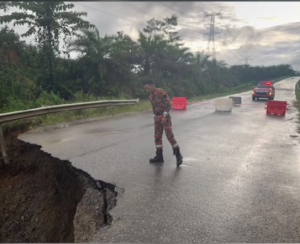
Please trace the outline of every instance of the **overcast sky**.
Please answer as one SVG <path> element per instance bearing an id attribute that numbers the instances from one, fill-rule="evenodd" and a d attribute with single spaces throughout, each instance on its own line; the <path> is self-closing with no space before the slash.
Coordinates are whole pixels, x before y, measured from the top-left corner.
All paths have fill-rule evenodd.
<path id="1" fill-rule="evenodd" d="M 118 31 L 124 31 L 135 39 L 137 38 L 138 30 L 142 30 L 146 23 L 150 18 L 160 18 L 169 17 L 173 14 L 179 16 L 180 33 L 187 47 L 194 51 L 202 51 L 206 49 L 207 45 L 207 37 L 203 34 L 208 32 L 208 28 L 209 18 L 204 18 L 205 13 L 218 12 L 221 10 L 222 18 L 216 16 L 216 31 L 221 33 L 215 35 L 215 44 L 217 52 L 217 59 L 223 59 L 229 64 L 240 64 L 244 63 L 245 58 L 249 58 L 249 63 L 253 65 L 270 65 L 284 63 L 288 63 L 300 71 L 300 2 L 184 2 L 129 2 L 121 1 L 119 2 L 74 2 L 77 11 L 84 11 L 88 13 L 87 20 L 96 25 L 102 35 L 109 34 L 114 34 Z M 16 28 L 17 31 L 22 31 L 22 28 Z"/>

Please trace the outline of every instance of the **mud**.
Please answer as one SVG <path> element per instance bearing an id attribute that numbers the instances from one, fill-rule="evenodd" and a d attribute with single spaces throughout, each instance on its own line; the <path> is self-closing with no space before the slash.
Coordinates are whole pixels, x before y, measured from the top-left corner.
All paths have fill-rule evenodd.
<path id="1" fill-rule="evenodd" d="M 1 154 L 0 159 L 0 242 L 71 242 L 87 242 L 91 240 L 98 230 L 111 224 L 112 218 L 108 212 L 116 205 L 117 192 L 115 190 L 115 186 L 93 178 L 85 172 L 72 166 L 70 162 L 53 157 L 49 154 L 42 151 L 40 146 L 17 140 L 16 137 L 12 138 L 6 138 L 10 163 L 9 165 L 5 165 Z"/>

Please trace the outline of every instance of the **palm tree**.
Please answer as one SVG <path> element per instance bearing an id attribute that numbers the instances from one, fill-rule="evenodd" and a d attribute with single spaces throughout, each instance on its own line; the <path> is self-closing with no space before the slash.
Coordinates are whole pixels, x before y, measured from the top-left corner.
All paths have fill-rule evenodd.
<path id="1" fill-rule="evenodd" d="M 76 52 L 80 53 L 79 61 L 78 66 L 84 75 L 83 83 L 83 87 L 90 88 L 87 90 L 92 90 L 97 91 L 98 95 L 101 95 L 102 86 L 104 86 L 108 60 L 111 54 L 111 50 L 113 38 L 108 36 L 101 37 L 99 32 L 97 28 L 84 28 L 80 30 L 81 32 L 76 39 L 69 42 L 68 47 L 68 52 Z"/>
<path id="2" fill-rule="evenodd" d="M 11 6 L 19 8 L 22 12 L 14 12 L 8 15 L 0 16 L 0 23 L 8 23 L 13 22 L 14 26 L 19 25 L 28 25 L 28 30 L 20 36 L 24 37 L 28 37 L 33 35 L 40 48 L 41 58 L 40 62 L 45 65 L 45 69 L 46 73 L 45 77 L 48 90 L 54 90 L 53 84 L 55 77 L 54 78 L 55 60 L 56 56 L 60 54 L 59 45 L 59 37 L 63 35 L 64 40 L 68 37 L 75 35 L 78 28 L 90 26 L 88 22 L 83 20 L 81 17 L 87 14 L 83 12 L 68 11 L 74 7 L 74 4 L 67 4 L 61 1 L 35 2 L 29 2 L 21 1 L 19 2 L 11 2 Z"/>
<path id="3" fill-rule="evenodd" d="M 114 36 L 109 36 L 101 37 L 97 28 L 91 28 L 87 29 L 82 29 L 78 38 L 70 42 L 68 50 L 70 52 L 75 51 L 80 53 L 79 63 L 85 73 L 84 82 L 95 91 L 97 91 L 98 96 L 105 93 L 103 92 L 120 93 L 122 89 L 130 90 L 129 86 L 129 82 L 131 82 L 131 76 L 133 67 L 138 61 L 138 48 L 136 43 L 128 36 L 121 32 L 119 32 Z M 123 83 L 119 83 L 121 79 Z"/>

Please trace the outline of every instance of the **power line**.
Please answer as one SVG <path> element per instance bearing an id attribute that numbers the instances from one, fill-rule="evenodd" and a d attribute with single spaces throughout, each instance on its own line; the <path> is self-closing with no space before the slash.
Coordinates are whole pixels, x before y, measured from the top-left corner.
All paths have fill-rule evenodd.
<path id="1" fill-rule="evenodd" d="M 122 20 L 126 20 L 126 22 L 132 23 L 136 23 L 136 20 L 135 20 L 128 18 L 124 17 L 120 17 L 111 13 L 107 12 L 101 10 L 95 6 L 91 7 L 81 3 L 82 4 L 77 3 L 76 4 L 89 9 L 93 11 L 93 12 L 96 11 L 109 16 L 113 18 L 119 19 Z M 191 41 L 203 40 L 199 38 L 195 38 L 194 36 L 187 35 L 183 35 L 185 36 L 180 36 L 180 37 L 182 40 L 183 41 L 187 39 Z M 187 28 L 195 29 L 195 26 L 193 26 L 185 24 L 179 23 L 178 26 L 189 27 Z M 173 8 L 173 10 L 179 13 L 183 14 L 185 13 L 179 12 Z M 129 5 L 134 6 L 132 3 L 128 3 Z M 157 15 L 159 17 L 163 19 L 164 17 Z M 169 6 L 163 4 L 164 6 L 169 7 Z M 128 25 L 132 26 L 131 24 Z M 192 17 L 191 15 L 190 17 Z"/>
<path id="2" fill-rule="evenodd" d="M 93 11 L 95 11 L 100 12 L 104 14 L 121 20 L 125 20 L 132 23 L 136 23 L 136 20 L 130 19 L 132 18 L 124 17 L 120 17 L 114 14 L 101 10 L 98 8 L 94 6 L 95 7 L 91 7 L 81 3 L 77 3 L 77 5 L 84 6 L 82 7 L 88 8 Z M 195 28 L 194 26 L 189 25 L 180 23 L 179 25 L 182 26 L 186 27 Z M 127 3 L 127 5 L 129 5 L 134 6 L 130 3 Z M 164 17 L 157 15 L 161 18 L 166 18 Z M 169 7 L 170 6 L 164 5 L 165 6 Z M 174 9 L 174 11 L 177 11 L 179 13 L 178 11 Z"/>
<path id="3" fill-rule="evenodd" d="M 124 17 L 120 17 L 114 14 L 107 12 L 104 11 L 94 6 L 95 7 L 88 6 L 84 4 L 77 3 L 77 4 L 89 9 L 93 11 L 96 11 L 101 13 L 112 17 L 117 19 L 129 21 L 128 22 L 134 23 L 136 21 L 129 18 Z M 186 35 L 184 36 L 180 37 L 184 39 L 195 40 L 202 40 L 199 38 L 197 38 L 193 36 Z M 193 26 L 185 24 L 180 23 L 179 26 L 181 26 L 188 27 L 192 29 L 196 27 L 194 26 Z M 173 8 L 173 10 L 177 12 L 177 13 L 184 14 L 184 13 Z M 167 5 L 166 5 L 162 3 L 165 7 L 171 7 Z M 163 18 L 164 17 L 157 15 L 161 18 Z M 130 3 L 127 3 L 132 5 L 130 6 L 134 6 Z M 204 12 L 204 11 L 202 8 L 201 10 Z"/>
<path id="4" fill-rule="evenodd" d="M 89 9 L 93 11 L 96 11 L 109 16 L 117 19 L 124 20 L 127 22 L 132 23 L 136 23 L 136 20 L 135 20 L 128 18 L 124 17 L 120 17 L 114 14 L 100 10 L 100 9 L 94 6 L 93 7 L 82 4 L 76 3 L 76 4 Z M 182 40 L 183 41 L 187 39 L 192 41 L 194 40 L 198 40 L 200 39 L 193 37 L 195 36 L 183 35 L 185 36 L 180 36 L 180 37 Z M 178 26 L 188 27 L 189 28 L 193 29 L 196 27 L 190 25 L 179 23 Z M 183 14 L 185 13 L 179 12 L 177 10 L 173 8 L 173 10 L 179 13 Z M 135 6 L 132 3 L 127 3 L 127 5 Z M 125 24 L 128 26 L 132 26 L 132 24 Z M 157 15 L 159 17 L 163 19 L 164 17 Z M 166 5 L 165 5 L 163 6 L 170 7 Z M 192 17 L 191 15 L 190 17 Z"/>
<path id="5" fill-rule="evenodd" d="M 240 58 L 236 56 L 233 52 L 233 50 L 232 52 L 230 48 L 229 50 L 228 44 L 226 42 L 222 43 L 226 46 L 226 50 L 229 51 L 232 56 L 236 59 L 240 61 Z M 224 33 L 225 38 L 226 38 L 226 34 Z"/>
<path id="6" fill-rule="evenodd" d="M 171 8 L 178 13 L 184 15 L 182 16 L 194 18 L 194 16 L 190 15 L 188 15 L 184 12 L 180 11 L 177 9 L 175 9 L 173 5 L 166 5 L 165 3 L 161 2 L 159 3 L 161 4 L 168 8 Z M 207 12 L 202 8 L 200 6 L 200 9 L 203 13 L 204 14 Z"/>
<path id="7" fill-rule="evenodd" d="M 245 52 L 242 48 L 243 47 L 240 47 L 242 51 L 244 54 L 245 55 L 241 55 L 238 49 L 236 49 L 237 53 L 243 58 L 246 56 L 247 56 Z M 226 27 L 226 32 L 229 33 L 232 38 L 235 39 L 232 33 L 228 27 Z"/>
<path id="8" fill-rule="evenodd" d="M 93 8 L 84 4 L 78 4 L 80 5 L 87 8 L 91 9 L 93 11 L 101 12 L 103 14 L 111 16 L 111 17 L 119 19 L 128 21 L 129 22 L 134 22 L 136 21 L 131 19 L 125 18 L 123 16 L 123 18 L 108 12 L 103 11 L 98 8 L 94 6 Z M 187 38 L 191 40 L 201 40 L 200 38 L 196 38 L 191 36 L 185 36 L 182 38 Z M 228 50 L 228 46 L 226 45 L 227 48 L 226 48 L 235 59 L 240 60 L 240 58 L 237 58 L 233 52 L 229 49 Z M 192 28 L 196 28 L 193 26 L 191 26 L 183 24 L 179 24 L 179 25 L 188 27 Z M 174 10 L 179 13 L 181 13 L 177 10 L 173 9 Z M 161 17 L 162 19 L 162 16 L 158 16 Z M 166 4 L 165 6 L 167 7 Z M 215 34 L 217 34 L 216 32 Z"/>

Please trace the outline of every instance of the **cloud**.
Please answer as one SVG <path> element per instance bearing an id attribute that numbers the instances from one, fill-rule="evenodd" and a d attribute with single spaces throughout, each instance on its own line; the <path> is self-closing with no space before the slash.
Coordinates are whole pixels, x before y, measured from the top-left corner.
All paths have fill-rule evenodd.
<path id="1" fill-rule="evenodd" d="M 284 63 L 290 63 L 295 69 L 300 69 L 300 63 L 299 59 L 300 49 L 300 38 L 299 33 L 297 36 L 297 29 L 300 30 L 300 22 L 296 22 L 264 29 L 258 30 L 252 27 L 244 27 L 232 30 L 233 36 L 235 38 L 232 38 L 236 45 L 223 53 L 218 53 L 218 57 L 225 60 L 230 64 L 236 64 L 241 63 L 236 59 L 242 59 L 248 57 L 252 59 L 249 63 L 257 65 L 270 65 Z M 235 54 L 238 58 L 234 58 Z"/>
<path id="2" fill-rule="evenodd" d="M 277 17 L 258 17 L 258 19 L 260 19 L 270 21 L 276 20 L 279 18 Z"/>
<path id="3" fill-rule="evenodd" d="M 300 42 L 299 38 L 300 22 L 295 22 L 263 29 L 257 29 L 242 19 L 238 17 L 234 7 L 225 2 L 132 2 L 118 1 L 120 2 L 75 2 L 75 11 L 84 11 L 88 13 L 87 20 L 96 25 L 102 35 L 109 34 L 114 34 L 118 31 L 123 31 L 131 36 L 136 40 L 138 36 L 138 30 L 142 30 L 146 25 L 147 20 L 154 18 L 162 19 L 175 14 L 179 17 L 179 33 L 185 42 L 185 46 L 189 47 L 194 51 L 201 51 L 206 49 L 207 45 L 208 35 L 204 35 L 208 32 L 209 17 L 205 18 L 205 14 L 213 12 L 219 12 L 223 15 L 215 18 L 216 25 L 215 31 L 221 33 L 215 36 L 217 52 L 217 58 L 223 59 L 230 64 L 241 64 L 246 57 L 252 58 L 250 63 L 254 65 L 267 65 L 291 62 L 291 64 L 300 69 L 300 65 L 296 53 L 299 58 Z M 270 21 L 278 17 L 275 16 L 262 17 L 259 14 L 255 21 Z M 26 32 L 26 27 L 16 27 L 15 30 L 22 33 Z M 33 39 L 27 39 L 28 42 Z"/>

